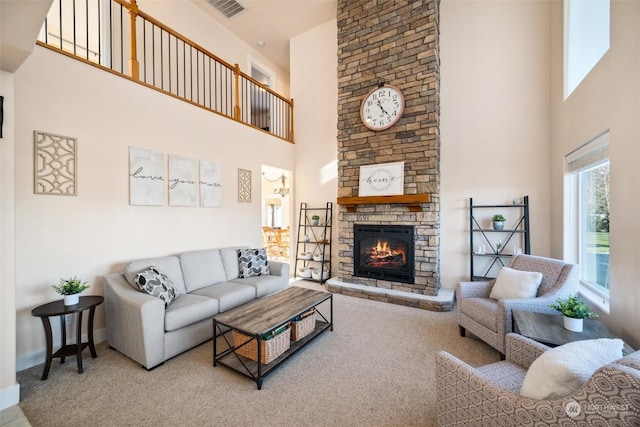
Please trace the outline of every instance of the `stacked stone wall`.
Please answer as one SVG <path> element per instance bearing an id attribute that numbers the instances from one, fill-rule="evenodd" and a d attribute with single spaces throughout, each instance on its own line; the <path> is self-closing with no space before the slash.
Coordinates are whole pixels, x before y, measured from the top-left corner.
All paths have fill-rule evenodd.
<path id="1" fill-rule="evenodd" d="M 439 169 L 440 140 L 439 135 L 439 97 L 438 14 L 439 0 L 404 1 L 400 0 L 338 0 L 338 7 L 338 173 L 338 197 L 358 196 L 359 166 L 402 161 L 405 166 L 404 194 L 430 194 L 430 202 L 422 204 L 423 212 L 410 212 L 407 204 L 359 205 L 355 213 L 348 213 L 345 206 L 340 206 L 338 215 L 339 253 L 338 278 L 342 281 L 436 296 L 439 285 L 439 190 L 440 186 Z M 370 224 L 406 224 L 415 226 L 415 284 L 409 284 L 370 279 L 353 276 L 353 227 L 355 223 Z M 363 97 L 381 82 L 395 85 L 403 91 L 405 106 L 403 117 L 391 128 L 376 133 L 365 127 L 360 118 L 360 107 Z"/>

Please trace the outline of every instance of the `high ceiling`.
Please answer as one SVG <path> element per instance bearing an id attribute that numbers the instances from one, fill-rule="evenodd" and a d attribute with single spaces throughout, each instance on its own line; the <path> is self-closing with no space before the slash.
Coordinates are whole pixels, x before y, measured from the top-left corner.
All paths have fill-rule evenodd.
<path id="1" fill-rule="evenodd" d="M 265 56 L 282 68 L 289 71 L 289 39 L 336 18 L 337 0 L 236 0 L 247 10 L 231 18 L 227 18 L 205 0 L 192 0 L 204 11 L 246 42 L 260 51 Z M 264 46 L 258 46 L 259 41 L 264 42 Z"/>

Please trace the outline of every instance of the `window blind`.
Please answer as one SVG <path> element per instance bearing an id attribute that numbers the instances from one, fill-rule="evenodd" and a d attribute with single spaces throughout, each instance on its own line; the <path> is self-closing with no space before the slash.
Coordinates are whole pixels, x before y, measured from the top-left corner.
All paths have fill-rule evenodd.
<path id="1" fill-rule="evenodd" d="M 609 131 L 607 131 L 573 151 L 565 156 L 568 172 L 577 172 L 606 161 L 609 159 Z"/>

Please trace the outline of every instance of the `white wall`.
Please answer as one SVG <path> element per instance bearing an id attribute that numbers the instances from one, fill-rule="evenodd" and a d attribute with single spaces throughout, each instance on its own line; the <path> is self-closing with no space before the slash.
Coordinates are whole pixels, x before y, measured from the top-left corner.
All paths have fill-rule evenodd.
<path id="1" fill-rule="evenodd" d="M 0 301 L 0 411 L 19 402 L 19 386 L 16 382 L 16 362 L 15 358 L 16 344 L 16 334 L 15 330 L 16 318 L 15 258 L 14 254 L 15 236 L 15 209 L 14 192 L 15 176 L 14 155 L 15 151 L 14 114 L 14 78 L 13 74 L 0 70 L 0 95 L 4 97 L 4 105 L 3 136 L 0 140 L 0 293 L 2 297 Z"/>
<path id="2" fill-rule="evenodd" d="M 551 255 L 558 257 L 563 256 L 563 174 L 564 156 L 606 130 L 610 130 L 611 217 L 610 240 L 610 316 L 602 315 L 603 319 L 612 330 L 624 338 L 634 348 L 640 347 L 640 291 L 637 283 L 640 272 L 640 219 L 638 212 L 640 205 L 640 193 L 637 186 L 640 180 L 640 62 L 640 2 L 611 0 L 610 49 L 567 100 L 563 102 L 563 10 L 561 2 L 551 2 L 551 155 L 550 159 L 551 189 Z"/>
<path id="3" fill-rule="evenodd" d="M 247 59 L 249 55 L 260 61 L 264 65 L 276 73 L 276 78 L 274 90 L 285 97 L 289 97 L 289 73 L 276 65 L 262 54 L 259 50 L 243 42 L 238 44 L 238 37 L 231 33 L 228 29 L 204 12 L 202 8 L 214 8 L 206 2 L 195 3 L 191 1 L 179 1 L 138 0 L 138 5 L 141 10 L 147 13 L 211 52 L 231 65 L 238 64 L 245 74 L 251 75 L 251 71 L 247 65 Z M 214 10 L 213 13 L 220 13 Z"/>
<path id="4" fill-rule="evenodd" d="M 441 285 L 453 289 L 459 281 L 469 279 L 469 198 L 474 198 L 474 203 L 493 204 L 511 203 L 513 199 L 528 195 L 531 207 L 531 253 L 543 256 L 549 256 L 549 99 L 548 95 L 549 43 L 549 3 L 534 1 L 463 1 L 445 0 L 440 4 L 441 116 Z"/>
<path id="5" fill-rule="evenodd" d="M 324 207 L 328 201 L 334 203 L 332 259 L 337 260 L 337 228 L 338 208 L 336 204 L 337 194 L 337 45 L 337 21 L 333 20 L 327 23 L 293 38 L 290 45 L 291 57 L 291 91 L 295 104 L 295 168 L 294 172 L 295 184 L 295 221 L 297 225 L 300 202 L 307 202 L 309 207 Z M 335 260 L 331 271 L 337 271 Z"/>
<path id="6" fill-rule="evenodd" d="M 38 305 L 59 298 L 50 287 L 60 279 L 76 275 L 93 285 L 87 294 L 103 294 L 99 275 L 120 270 L 130 259 L 178 253 L 182 251 L 231 245 L 261 245 L 261 166 L 265 158 L 277 159 L 277 166 L 293 170 L 293 145 L 250 128 L 38 46 L 34 53 L 15 75 L 16 169 L 16 239 L 17 341 L 18 369 L 43 361 L 44 335 L 40 321 L 30 315 L 31 309 Z M 223 208 L 177 207 L 142 207 L 129 205 L 128 152 L 130 145 L 196 159 L 223 162 Z M 78 195 L 74 197 L 33 194 L 33 130 L 76 137 L 78 141 Z M 239 203 L 237 193 L 237 168 L 252 170 L 252 203 Z M 103 312 L 100 306 L 97 312 L 95 330 L 105 328 Z"/>

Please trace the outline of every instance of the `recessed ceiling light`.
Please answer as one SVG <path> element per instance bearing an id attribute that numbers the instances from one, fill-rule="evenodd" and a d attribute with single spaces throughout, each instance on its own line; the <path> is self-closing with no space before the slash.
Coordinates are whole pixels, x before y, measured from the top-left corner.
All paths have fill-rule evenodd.
<path id="1" fill-rule="evenodd" d="M 260 40 L 258 42 L 257 40 L 257 44 L 259 47 L 263 47 L 267 44 L 264 41 Z"/>

